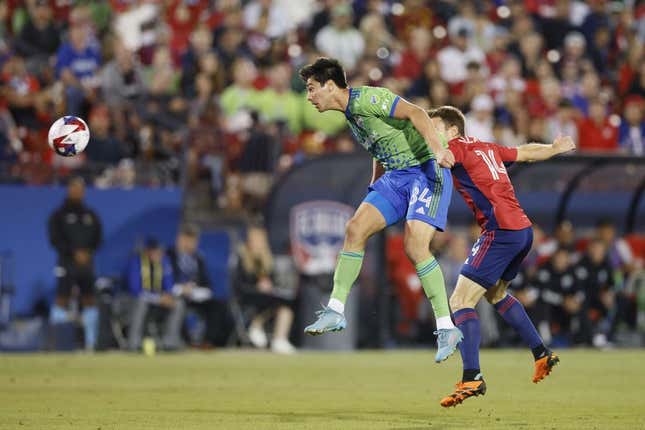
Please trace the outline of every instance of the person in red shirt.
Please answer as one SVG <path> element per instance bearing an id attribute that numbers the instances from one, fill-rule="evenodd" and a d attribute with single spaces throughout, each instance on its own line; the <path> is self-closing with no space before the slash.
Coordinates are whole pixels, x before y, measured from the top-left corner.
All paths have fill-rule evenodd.
<path id="1" fill-rule="evenodd" d="M 521 304 L 513 296 L 506 294 L 506 288 L 517 274 L 522 261 L 531 249 L 533 238 L 532 225 L 516 198 L 514 190 L 506 170 L 505 163 L 544 160 L 576 148 L 571 137 L 558 137 L 552 145 L 530 143 L 514 149 L 480 141 L 476 138 L 465 136 L 465 117 L 459 109 L 449 106 L 444 106 L 430 111 L 429 115 L 437 131 L 448 140 L 448 147 L 456 161 L 452 171 L 454 185 L 474 213 L 482 232 L 463 266 L 454 291 L 450 299 L 455 324 L 462 330 L 464 338 L 459 346 L 463 364 L 463 376 L 454 393 L 441 400 L 443 407 L 456 406 L 469 397 L 485 394 L 486 388 L 479 365 L 480 326 L 475 306 L 483 296 L 491 303 L 505 320 L 517 331 L 532 350 L 535 361 L 535 373 L 532 382 L 538 382 L 550 373 L 551 369 L 560 360 L 555 354 L 547 349 Z"/>
<path id="2" fill-rule="evenodd" d="M 618 139 L 618 129 L 617 124 L 613 124 L 606 114 L 606 106 L 600 99 L 593 99 L 589 105 L 589 115 L 578 123 L 579 147 L 580 151 L 595 152 L 607 152 L 618 151 L 619 146 Z"/>

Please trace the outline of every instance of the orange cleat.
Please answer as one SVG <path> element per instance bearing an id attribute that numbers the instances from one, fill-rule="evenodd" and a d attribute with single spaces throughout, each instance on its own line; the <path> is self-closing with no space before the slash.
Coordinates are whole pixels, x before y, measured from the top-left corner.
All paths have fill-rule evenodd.
<path id="1" fill-rule="evenodd" d="M 547 355 L 535 361 L 535 372 L 533 378 L 533 382 L 537 383 L 542 380 L 549 375 L 553 367 L 558 364 L 560 360 L 558 356 L 554 352 L 549 352 Z"/>
<path id="2" fill-rule="evenodd" d="M 454 407 L 461 403 L 468 398 L 474 396 L 484 395 L 486 392 L 486 385 L 484 380 L 478 380 L 476 381 L 460 382 L 456 384 L 456 388 L 454 393 L 442 399 L 440 403 L 442 407 Z"/>

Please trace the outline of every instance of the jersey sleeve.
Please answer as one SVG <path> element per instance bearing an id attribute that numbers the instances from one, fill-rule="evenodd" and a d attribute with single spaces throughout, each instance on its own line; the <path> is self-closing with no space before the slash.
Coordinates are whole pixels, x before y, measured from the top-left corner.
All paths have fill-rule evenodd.
<path id="1" fill-rule="evenodd" d="M 393 117 L 396 106 L 401 98 L 389 90 L 385 88 L 364 87 L 360 89 L 361 93 L 356 103 L 353 104 L 351 109 L 352 113 L 365 116 L 372 116 L 382 118 Z"/>
<path id="2" fill-rule="evenodd" d="M 517 156 L 518 152 L 517 148 L 511 148 L 499 145 L 495 145 L 496 149 L 500 156 L 502 162 L 513 162 L 517 161 Z"/>

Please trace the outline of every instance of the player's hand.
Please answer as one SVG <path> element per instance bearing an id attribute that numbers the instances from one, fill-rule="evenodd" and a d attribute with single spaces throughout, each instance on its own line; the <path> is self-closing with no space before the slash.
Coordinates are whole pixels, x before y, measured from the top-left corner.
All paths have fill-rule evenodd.
<path id="1" fill-rule="evenodd" d="M 159 303 L 159 305 L 166 308 L 173 308 L 175 304 L 175 300 L 173 296 L 165 293 L 160 296 Z"/>
<path id="2" fill-rule="evenodd" d="M 575 141 L 569 136 L 558 136 L 553 143 L 553 147 L 556 151 L 556 153 L 560 154 L 568 152 L 576 149 Z"/>
<path id="3" fill-rule="evenodd" d="M 260 279 L 259 278 L 257 285 L 259 291 L 263 293 L 270 293 L 272 289 L 272 283 L 269 277 L 264 277 Z"/>
<path id="4" fill-rule="evenodd" d="M 455 163 L 455 161 L 454 154 L 448 149 L 442 149 L 437 155 L 437 161 L 438 163 L 441 167 L 452 168 Z"/>
<path id="5" fill-rule="evenodd" d="M 90 261 L 91 255 L 88 250 L 84 249 L 77 249 L 74 253 L 74 259 L 75 263 L 81 266 L 83 266 L 87 265 Z"/>

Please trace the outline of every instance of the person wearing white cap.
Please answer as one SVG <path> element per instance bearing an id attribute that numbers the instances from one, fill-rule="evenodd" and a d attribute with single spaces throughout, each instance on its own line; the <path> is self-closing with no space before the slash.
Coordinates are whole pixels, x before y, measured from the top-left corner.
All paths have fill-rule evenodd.
<path id="1" fill-rule="evenodd" d="M 471 104 L 471 110 L 466 116 L 466 123 L 467 135 L 474 136 L 483 141 L 494 141 L 493 127 L 494 117 L 493 118 L 494 104 L 493 99 L 487 94 L 479 94 L 472 99 Z"/>

